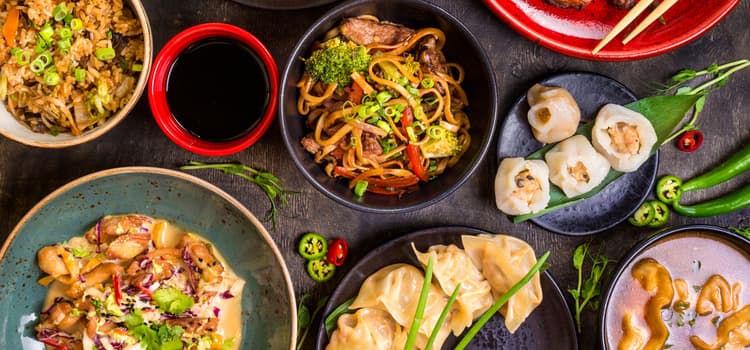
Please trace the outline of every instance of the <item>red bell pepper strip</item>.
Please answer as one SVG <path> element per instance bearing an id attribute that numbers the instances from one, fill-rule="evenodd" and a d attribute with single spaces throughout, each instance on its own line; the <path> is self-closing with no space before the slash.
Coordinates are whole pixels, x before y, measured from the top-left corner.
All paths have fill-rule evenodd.
<path id="1" fill-rule="evenodd" d="M 406 150 L 407 155 L 410 161 L 410 165 L 412 170 L 419 179 L 424 182 L 428 182 L 428 180 L 424 166 L 422 160 L 421 152 L 418 146 L 410 144 L 411 145 L 407 145 Z"/>
<path id="2" fill-rule="evenodd" d="M 401 119 L 400 120 L 401 126 L 401 130 L 402 134 L 408 137 L 407 127 L 411 126 L 414 122 L 414 118 L 413 113 L 411 107 L 407 106 L 402 113 Z"/>
<path id="3" fill-rule="evenodd" d="M 120 288 L 120 275 L 116 273 L 113 277 L 113 281 L 114 297 L 115 303 L 119 306 L 121 306 L 120 302 L 122 298 L 122 296 Z"/>

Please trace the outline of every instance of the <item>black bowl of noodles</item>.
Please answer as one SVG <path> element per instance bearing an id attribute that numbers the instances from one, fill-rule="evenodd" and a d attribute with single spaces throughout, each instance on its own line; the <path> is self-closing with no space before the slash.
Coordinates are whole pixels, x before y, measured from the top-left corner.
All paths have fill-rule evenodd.
<path id="1" fill-rule="evenodd" d="M 304 34 L 293 50 L 283 72 L 280 94 L 280 122 L 284 141 L 297 167 L 316 189 L 347 207 L 371 213 L 401 213 L 424 208 L 441 200 L 461 186 L 478 167 L 489 147 L 496 125 L 497 103 L 496 81 L 491 63 L 476 37 L 455 17 L 436 5 L 420 0 L 357 0 L 340 5 L 321 17 Z M 321 66 L 342 52 L 348 52 L 342 66 L 352 68 L 357 74 L 333 74 Z M 315 59 L 310 59 L 316 51 L 323 52 Z"/>

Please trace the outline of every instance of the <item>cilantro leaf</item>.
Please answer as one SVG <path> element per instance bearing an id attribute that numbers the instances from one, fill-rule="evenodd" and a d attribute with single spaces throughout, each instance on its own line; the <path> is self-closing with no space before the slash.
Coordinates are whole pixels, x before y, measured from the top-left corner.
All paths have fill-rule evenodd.
<path id="1" fill-rule="evenodd" d="M 133 312 L 132 312 L 126 316 L 124 323 L 126 327 L 130 330 L 132 330 L 138 327 L 139 326 L 144 325 L 144 320 L 142 316 L 142 314 L 140 310 L 137 309 Z"/>
<path id="2" fill-rule="evenodd" d="M 194 301 L 193 298 L 185 294 L 181 291 L 175 288 L 162 288 L 153 293 L 152 298 L 156 306 L 163 312 L 170 313 L 170 314 L 179 315 L 183 313 L 194 305 Z"/>

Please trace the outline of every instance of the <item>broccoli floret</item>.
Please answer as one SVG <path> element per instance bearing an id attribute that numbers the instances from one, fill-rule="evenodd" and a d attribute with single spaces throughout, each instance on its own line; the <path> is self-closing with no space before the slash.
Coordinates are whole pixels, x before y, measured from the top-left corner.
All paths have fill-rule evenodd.
<path id="1" fill-rule="evenodd" d="M 444 136 L 439 139 L 430 139 L 420 146 L 423 154 L 426 158 L 440 158 L 452 156 L 461 151 L 462 146 L 457 137 L 456 133 L 450 132 L 445 132 Z"/>
<path id="2" fill-rule="evenodd" d="M 313 79 L 322 81 L 327 84 L 336 83 L 341 87 L 351 85 L 351 79 L 350 75 L 354 72 L 361 72 L 367 69 L 371 58 L 364 46 L 357 45 L 351 42 L 344 42 L 336 38 L 324 42 L 321 49 L 314 51 L 310 57 L 305 62 L 305 67 L 307 72 Z"/>

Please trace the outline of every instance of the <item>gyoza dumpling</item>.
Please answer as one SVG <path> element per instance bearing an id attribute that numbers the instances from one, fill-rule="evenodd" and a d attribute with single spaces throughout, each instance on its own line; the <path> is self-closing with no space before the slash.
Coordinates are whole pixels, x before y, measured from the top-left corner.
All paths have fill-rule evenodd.
<path id="1" fill-rule="evenodd" d="M 412 243 L 413 249 L 420 263 L 423 267 L 427 266 L 429 258 L 433 258 L 433 274 L 445 295 L 451 295 L 455 289 L 457 284 L 462 284 L 454 304 L 451 324 L 454 335 L 459 336 L 465 328 L 470 326 L 472 322 L 488 309 L 493 303 L 490 284 L 484 277 L 468 256 L 463 250 L 452 244 L 448 246 L 442 245 L 436 245 L 429 247 L 428 251 L 424 253 L 419 252 Z"/>
<path id="2" fill-rule="evenodd" d="M 610 164 L 615 170 L 623 172 L 631 172 L 639 168 L 649 157 L 652 149 L 658 138 L 652 124 L 641 114 L 619 105 L 607 104 L 598 112 L 592 132 L 592 143 L 596 150 L 607 158 Z"/>
<path id="3" fill-rule="evenodd" d="M 395 264 L 384 267 L 368 277 L 363 283 L 357 296 L 349 309 L 368 308 L 373 308 L 388 312 L 398 324 L 407 329 L 411 326 L 420 296 L 421 290 L 424 280 L 424 272 L 409 264 Z M 430 287 L 421 324 L 415 346 L 420 349 L 424 347 L 443 309 L 447 303 L 448 297 L 433 283 Z M 436 349 L 440 348 L 452 329 L 452 317 L 449 315 L 439 332 L 434 345 Z"/>
<path id="4" fill-rule="evenodd" d="M 495 179 L 495 198 L 498 209 L 509 215 L 521 215 L 539 211 L 545 208 L 550 200 L 549 189 L 549 170 L 547 164 L 540 160 L 526 160 L 522 158 L 505 158 L 500 162 Z"/>
<path id="5" fill-rule="evenodd" d="M 559 143 L 546 153 L 545 157 L 550 173 L 550 182 L 561 188 L 567 197 L 574 197 L 586 193 L 600 184 L 608 174 L 610 167 L 608 160 L 596 151 L 586 137 L 580 135 L 576 135 Z"/>
<path id="6" fill-rule="evenodd" d="M 539 142 L 546 143 L 554 143 L 565 139 L 573 135 L 578 127 L 581 114 L 580 109 L 570 93 L 566 89 L 558 87 L 547 87 L 536 83 L 527 93 L 527 98 L 530 108 L 527 114 L 528 121 L 531 126 L 534 136 Z"/>
<path id="7" fill-rule="evenodd" d="M 369 308 L 363 308 L 358 310 L 353 314 L 344 314 L 340 316 L 337 321 L 338 328 L 332 333 L 329 344 L 326 346 L 326 350 L 403 350 L 403 343 L 398 344 L 402 339 L 403 328 L 385 311 Z"/>
<path id="8" fill-rule="evenodd" d="M 478 236 L 464 235 L 461 240 L 465 251 L 491 285 L 493 296 L 498 298 L 524 277 L 537 261 L 533 249 L 525 241 L 506 235 L 482 235 Z M 516 331 L 530 314 L 542 301 L 542 293 L 539 272 L 532 279 L 532 280 L 511 297 L 505 305 L 501 308 L 500 312 L 505 318 L 506 328 L 512 333 Z"/>

